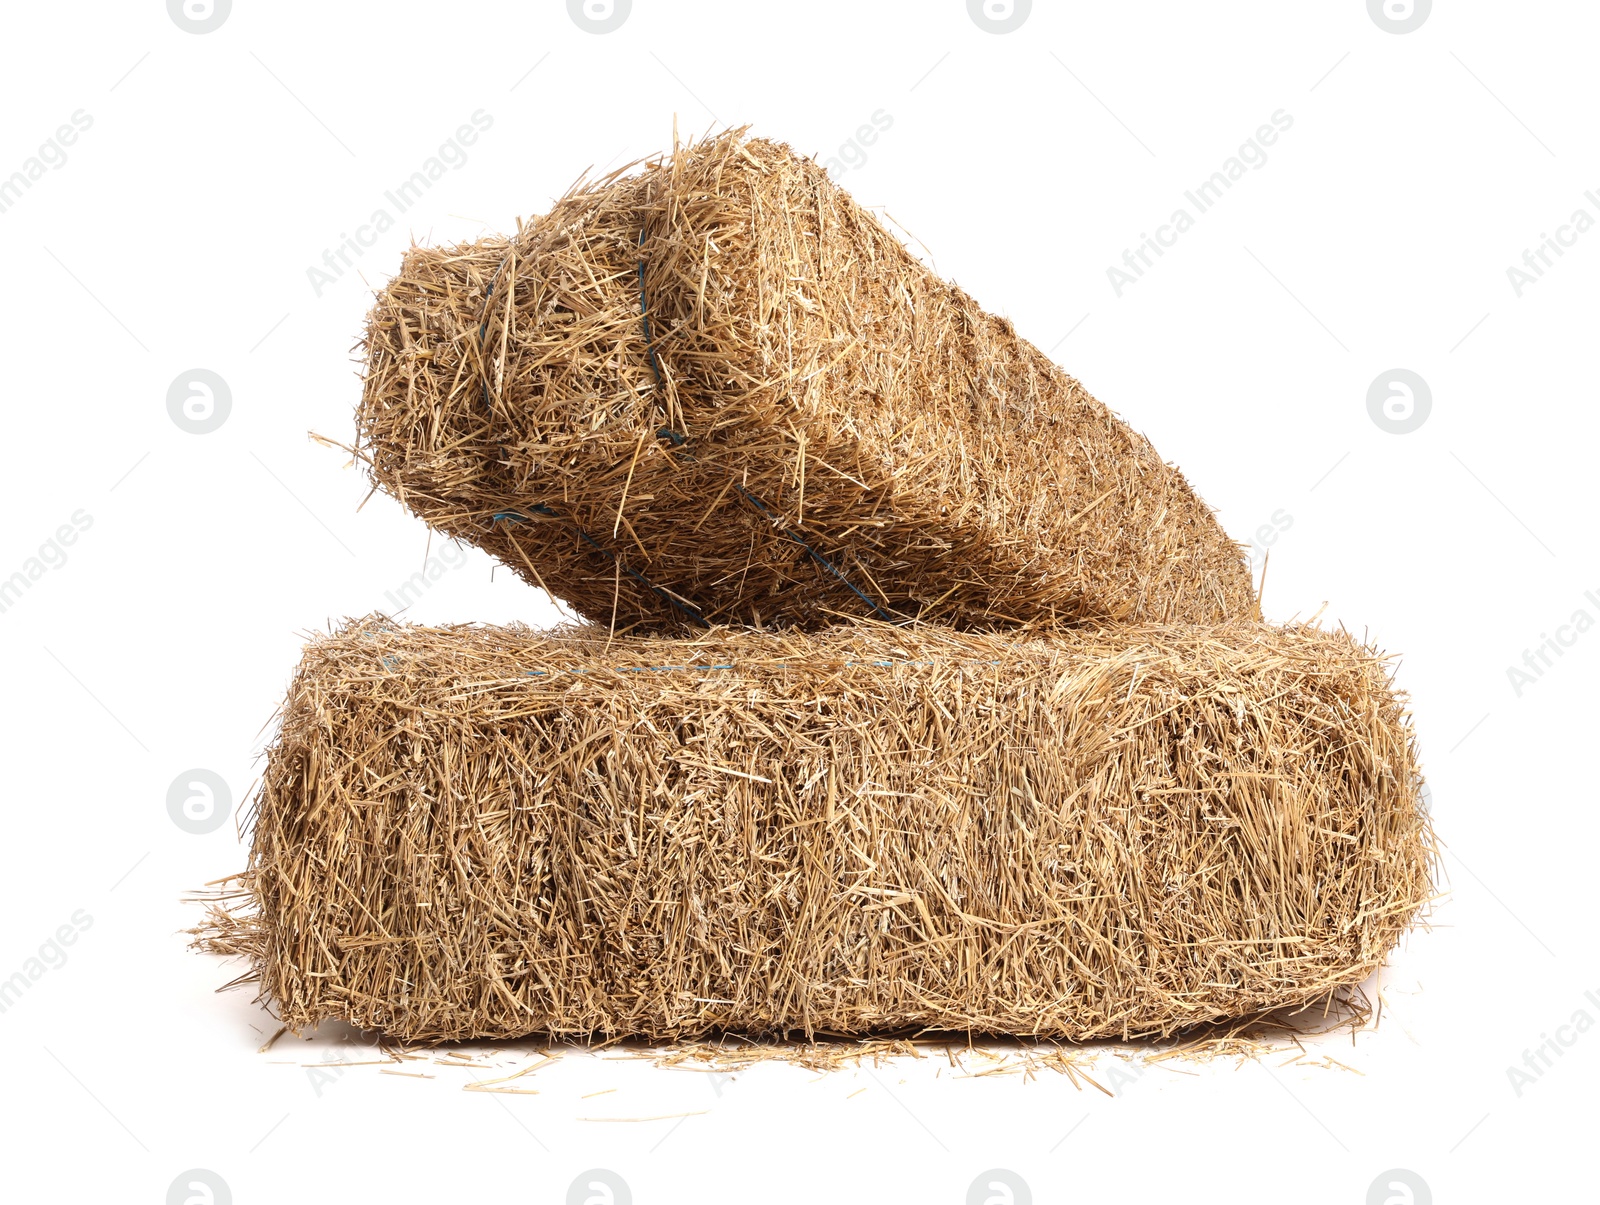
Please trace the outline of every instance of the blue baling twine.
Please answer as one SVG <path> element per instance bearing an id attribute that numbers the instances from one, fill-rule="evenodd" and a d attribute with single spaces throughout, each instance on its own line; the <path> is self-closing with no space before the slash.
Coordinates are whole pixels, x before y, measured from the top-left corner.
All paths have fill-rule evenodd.
<path id="1" fill-rule="evenodd" d="M 485 343 L 489 312 L 489 306 L 492 301 L 496 278 L 500 272 L 497 268 L 496 277 L 491 279 L 487 290 L 483 318 L 480 324 L 479 339 L 480 361 L 485 353 Z M 487 364 L 483 364 L 482 380 L 482 389 L 484 405 L 487 410 L 493 411 L 489 390 Z"/>
<path id="2" fill-rule="evenodd" d="M 699 610 L 687 603 L 679 600 L 624 562 L 613 552 L 601 544 L 580 526 L 570 520 L 562 520 L 587 544 L 597 552 L 611 560 L 620 570 L 644 588 L 652 592 L 669 605 L 683 612 L 706 627 L 712 626 Z M 493 515 L 493 521 L 507 521 L 519 523 L 528 521 L 527 516 L 515 511 L 502 511 Z M 529 508 L 532 512 L 560 519 L 560 515 L 549 507 L 542 504 Z"/>
<path id="3" fill-rule="evenodd" d="M 563 519 L 585 543 L 609 559 L 633 580 L 673 607 L 708 627 L 710 623 L 698 609 L 678 599 L 631 567 L 570 519 Z M 892 622 L 892 616 L 848 579 L 842 571 L 807 541 L 784 525 L 777 530 L 801 548 L 819 565 L 852 592 L 881 619 Z M 641 250 L 638 265 L 641 324 L 648 358 L 658 389 L 664 389 L 664 380 L 654 346 L 648 313 L 643 252 L 646 231 L 641 227 L 638 243 Z M 489 283 L 479 334 L 480 358 L 485 355 L 490 302 L 500 273 L 509 261 L 509 253 Z M 686 449 L 687 436 L 664 426 L 656 431 L 657 438 L 667 438 L 678 456 L 687 463 L 699 463 Z M 741 497 L 776 525 L 780 517 L 737 481 L 732 486 Z M 508 510 L 495 513 L 491 521 L 527 522 L 527 515 Z M 486 409 L 493 410 L 489 392 L 486 362 L 482 389 Z M 529 508 L 537 514 L 562 518 L 545 504 Z"/>
<path id="4" fill-rule="evenodd" d="M 806 541 L 786 527 L 779 527 L 780 532 L 807 552 L 814 560 L 848 588 L 883 620 L 892 622 L 892 617 L 881 607 L 852 583 L 840 570 Z M 653 344 L 647 309 L 645 285 L 645 264 L 642 253 L 646 231 L 641 227 L 639 238 L 641 253 L 638 265 L 641 319 L 648 357 L 659 389 L 665 387 Z M 696 458 L 685 450 L 686 436 L 667 427 L 661 427 L 656 434 L 669 440 L 678 456 L 688 463 L 697 463 Z M 743 498 L 769 519 L 776 521 L 780 517 L 741 485 L 735 481 L 732 486 Z"/>
<path id="5" fill-rule="evenodd" d="M 610 672 L 618 673 L 713 672 L 741 668 L 735 663 L 693 663 L 644 666 L 603 666 L 571 667 L 561 670 L 525 670 L 521 676 L 558 676 L 563 673 L 575 675 Z M 881 658 L 868 661 L 846 660 L 838 668 L 868 668 L 933 667 L 940 663 L 932 660 L 908 659 L 899 661 Z M 401 669 L 402 657 L 395 652 L 380 655 L 381 666 L 392 672 Z M 375 640 L 378 634 L 397 630 L 388 624 L 382 624 L 375 633 L 370 627 L 363 626 L 358 633 L 369 640 Z M 979 666 L 998 665 L 1003 662 L 999 659 L 986 659 L 955 663 Z M 780 663 L 769 668 L 784 672 L 798 668 L 787 663 Z"/>
<path id="6" fill-rule="evenodd" d="M 561 673 L 580 674 L 601 672 L 634 673 L 684 671 L 718 671 L 739 668 L 735 663 L 707 664 L 644 666 L 582 667 L 554 671 L 536 670 L 524 671 L 524 676 L 554 676 Z M 845 661 L 840 668 L 862 667 L 883 668 L 926 666 L 931 668 L 937 662 L 916 660 L 897 661 L 880 659 L 871 661 Z M 977 665 L 997 665 L 1002 663 L 998 658 L 967 663 Z M 771 667 L 782 672 L 793 668 L 785 663 Z"/>
<path id="7" fill-rule="evenodd" d="M 658 387 L 662 387 L 663 379 L 653 344 L 646 302 L 645 279 L 645 263 L 643 257 L 643 251 L 645 232 L 641 225 L 638 243 L 640 250 L 640 257 L 638 263 L 638 275 L 640 299 L 640 310 L 644 337 L 647 353 Z M 681 438 L 674 438 L 675 445 L 683 442 Z"/>
<path id="8" fill-rule="evenodd" d="M 670 606 L 707 627 L 712 625 L 697 608 L 676 598 L 667 591 L 653 583 L 641 573 L 625 563 L 612 551 L 604 546 L 573 520 L 563 517 L 547 505 L 540 504 L 530 508 L 533 512 L 558 519 L 567 524 L 582 541 L 607 558 L 622 572 Z M 480 323 L 479 340 L 480 359 L 485 356 L 489 309 L 496 281 L 511 257 L 509 253 L 491 279 L 487 290 L 483 317 Z M 503 511 L 493 515 L 491 522 L 503 521 L 526 522 L 528 517 L 515 511 Z M 485 360 L 483 373 L 483 396 L 485 408 L 492 413 L 493 407 L 489 392 L 487 364 Z M 514 293 L 510 300 L 514 304 Z"/>

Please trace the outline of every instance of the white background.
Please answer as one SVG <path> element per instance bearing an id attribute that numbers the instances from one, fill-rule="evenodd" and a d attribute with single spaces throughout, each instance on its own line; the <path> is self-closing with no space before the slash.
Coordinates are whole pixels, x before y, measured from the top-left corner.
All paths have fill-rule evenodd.
<path id="1" fill-rule="evenodd" d="M 1600 12 L 1583 3 L 1441 0 L 1415 33 L 1385 33 L 1358 1 L 1038 5 L 1016 33 L 982 31 L 959 0 L 640 1 L 617 32 L 585 33 L 558 1 L 437 5 L 240 0 L 214 33 L 184 32 L 156 0 L 7 7 L 0 180 L 82 109 L 93 125 L 0 216 L 6 397 L 0 579 L 21 570 L 77 511 L 93 522 L 0 616 L 7 805 L 0 864 L 0 980 L 18 970 L 78 911 L 93 923 L 0 1017 L 7 1095 L 6 1198 L 160 1203 L 184 1168 L 213 1170 L 239 1201 L 560 1201 L 584 1168 L 615 1169 L 639 1201 L 962 1201 L 979 1171 L 1011 1168 L 1041 1201 L 1361 1202 L 1385 1168 L 1411 1169 L 1441 1202 L 1579 1199 L 1580 1151 L 1593 1146 L 1599 1030 L 1587 1030 L 1519 1094 L 1506 1071 L 1581 1010 L 1600 1022 L 1600 966 L 1593 937 L 1595 630 L 1518 693 L 1506 671 L 1580 609 L 1600 620 L 1600 566 L 1594 535 L 1596 232 L 1587 233 L 1519 298 L 1505 271 L 1600 189 L 1592 78 Z M 729 1081 L 575 1053 L 529 1078 L 539 1096 L 464 1094 L 467 1072 L 418 1063 L 433 1081 L 349 1068 L 323 1084 L 295 1063 L 343 1055 L 329 1036 L 256 1050 L 275 1025 L 245 991 L 213 994 L 239 967 L 186 951 L 184 891 L 244 866 L 235 827 L 191 836 L 167 817 L 168 784 L 195 766 L 220 773 L 239 805 L 306 630 L 375 610 L 426 561 L 429 533 L 363 478 L 307 431 L 348 439 L 359 386 L 352 350 L 371 296 L 408 243 L 498 232 L 543 209 L 580 173 L 667 149 L 673 136 L 742 123 L 827 159 L 882 109 L 893 123 L 839 182 L 916 233 L 936 264 L 1154 439 L 1245 542 L 1282 511 L 1265 591 L 1269 619 L 1324 612 L 1403 657 L 1453 894 L 1393 958 L 1379 1030 L 1324 1048 L 1362 1073 L 1255 1062 L 1152 1070 L 1112 1099 L 1058 1078 L 936 1078 L 932 1061 L 824 1076 L 769 1063 Z M 1120 298 L 1106 272 L 1280 108 L 1294 123 L 1247 175 Z M 455 168 L 320 297 L 306 274 L 480 108 L 494 121 Z M 403 614 L 422 621 L 553 622 L 549 601 L 475 551 Z M 1368 417 L 1368 385 L 1396 366 L 1422 375 L 1434 402 L 1420 430 L 1395 436 Z M 213 434 L 191 435 L 168 418 L 167 387 L 194 367 L 221 374 L 233 408 Z M 679 1121 L 603 1124 L 577 1118 L 699 1112 Z"/>

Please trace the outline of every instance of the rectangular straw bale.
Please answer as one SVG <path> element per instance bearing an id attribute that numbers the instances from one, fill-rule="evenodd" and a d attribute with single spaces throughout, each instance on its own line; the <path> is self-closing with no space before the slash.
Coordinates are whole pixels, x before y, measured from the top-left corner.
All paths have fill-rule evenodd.
<path id="1" fill-rule="evenodd" d="M 1076 1039 L 1157 1035 L 1320 1000 L 1358 984 L 1380 964 L 1430 896 L 1432 845 L 1408 719 L 1382 659 L 1341 632 L 1255 625 L 1094 630 L 1025 638 L 861 626 L 779 635 L 715 630 L 695 639 L 608 639 L 605 631 L 409 626 L 375 617 L 312 640 L 293 681 L 253 811 L 252 856 L 234 912 L 219 915 L 212 948 L 248 955 L 270 1006 L 293 1028 L 333 1019 L 417 1040 L 525 1036 L 691 1038 L 724 1031 L 805 1036 L 935 1029 Z"/>
<path id="2" fill-rule="evenodd" d="M 1089 621 L 1211 623 L 1256 616 L 1252 583 L 1241 551 L 1174 465 L 999 317 L 929 270 L 811 159 L 737 129 L 575 188 L 515 236 L 410 251 L 369 315 L 357 447 L 375 482 L 439 530 L 482 547 L 592 620 L 624 630 L 715 622 L 822 627 L 847 617 L 919 618 L 964 628 Z"/>

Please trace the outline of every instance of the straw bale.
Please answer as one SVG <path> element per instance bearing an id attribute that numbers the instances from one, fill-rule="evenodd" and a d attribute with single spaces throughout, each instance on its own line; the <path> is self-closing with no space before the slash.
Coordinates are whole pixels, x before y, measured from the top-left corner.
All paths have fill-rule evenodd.
<path id="1" fill-rule="evenodd" d="M 1342 632 L 1252 624 L 1124 628 L 1019 636 L 857 624 L 815 633 L 711 630 L 692 639 L 610 638 L 604 630 L 408 626 L 375 616 L 311 640 L 290 689 L 253 808 L 250 865 L 205 937 L 212 949 L 246 956 L 271 1008 L 296 1030 L 330 1018 L 412 1040 L 518 1037 L 695 1039 L 726 1032 L 813 1037 L 946 1030 L 1070 1039 L 1153 1037 L 1340 997 L 1376 969 L 1430 898 L 1434 854 L 1408 717 L 1383 659 Z"/>
<path id="2" fill-rule="evenodd" d="M 967 629 L 1070 622 L 1219 622 L 1255 616 L 1252 583 L 1241 552 L 1175 466 L 1012 327 L 927 268 L 811 159 L 737 129 L 574 187 L 545 214 L 510 236 L 447 247 L 414 247 L 373 305 L 364 339 L 366 366 L 355 447 L 375 482 L 436 528 L 481 547 L 588 618 L 620 631 L 730 623 L 818 628 L 848 617 L 919 618 Z"/>

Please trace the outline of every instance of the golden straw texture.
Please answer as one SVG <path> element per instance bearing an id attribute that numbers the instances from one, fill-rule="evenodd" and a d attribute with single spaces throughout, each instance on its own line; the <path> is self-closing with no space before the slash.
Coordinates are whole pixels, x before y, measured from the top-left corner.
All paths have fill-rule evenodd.
<path id="1" fill-rule="evenodd" d="M 930 271 L 815 163 L 783 145 L 732 131 L 575 188 L 517 234 L 449 248 L 413 248 L 370 312 L 356 449 L 377 484 L 438 529 L 486 549 L 527 579 L 617 632 L 724 623 L 820 628 L 844 618 L 921 618 L 967 629 L 1078 622 L 1213 622 L 1258 617 L 1244 556 L 1174 466 L 1011 327 Z"/>
<path id="2" fill-rule="evenodd" d="M 1380 964 L 1430 896 L 1433 852 L 1408 719 L 1382 659 L 1341 632 L 1257 625 L 1090 630 L 1024 638 L 859 625 L 810 634 L 711 631 L 693 640 L 616 638 L 590 628 L 543 635 L 523 628 L 404 626 L 376 616 L 310 642 L 293 683 L 254 807 L 250 867 L 208 934 L 210 948 L 244 955 L 281 1020 L 297 1029 L 331 1018 L 416 1041 L 527 1035 L 685 1039 L 724 1031 L 803 1036 L 946 1030 L 1073 1039 L 1159 1035 L 1347 994 Z"/>

